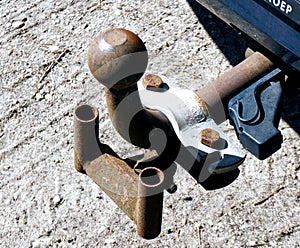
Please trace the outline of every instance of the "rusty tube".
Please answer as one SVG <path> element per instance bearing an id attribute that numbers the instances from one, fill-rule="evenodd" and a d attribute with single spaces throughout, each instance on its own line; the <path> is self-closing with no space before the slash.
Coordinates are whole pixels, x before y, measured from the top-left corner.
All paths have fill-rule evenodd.
<path id="1" fill-rule="evenodd" d="M 94 161 L 93 160 L 101 155 L 101 151 L 99 148 L 98 140 L 99 124 L 99 119 L 98 110 L 93 106 L 86 104 L 84 104 L 77 107 L 74 112 L 74 162 L 76 170 L 82 173 L 86 173 L 85 172 L 84 166 L 86 162 Z"/>
<path id="2" fill-rule="evenodd" d="M 245 52 L 245 57 L 246 59 L 255 53 L 255 51 L 248 47 Z"/>
<path id="3" fill-rule="evenodd" d="M 146 239 L 154 239 L 160 234 L 161 230 L 162 217 L 163 201 L 163 193 L 164 173 L 157 168 L 153 167 L 149 167 L 142 170 L 139 175 L 138 192 L 138 197 L 136 211 L 136 219 L 137 231 L 140 236 Z"/>
<path id="4" fill-rule="evenodd" d="M 228 71 L 222 75 L 213 82 L 205 87 L 195 90 L 196 94 L 203 99 L 206 103 L 208 107 L 210 113 L 218 124 L 226 119 L 225 115 L 224 106 L 226 106 L 227 102 L 231 97 L 239 92 L 248 86 L 256 80 L 264 75 L 268 72 L 273 68 L 273 62 L 259 52 L 255 52 L 239 64 Z"/>

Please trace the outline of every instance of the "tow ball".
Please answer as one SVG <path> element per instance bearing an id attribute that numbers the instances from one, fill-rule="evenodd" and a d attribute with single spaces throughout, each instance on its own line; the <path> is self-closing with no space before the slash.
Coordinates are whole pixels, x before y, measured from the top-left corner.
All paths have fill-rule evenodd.
<path id="1" fill-rule="evenodd" d="M 219 123 L 229 118 L 249 149 L 263 156 L 264 144 L 270 142 L 270 138 L 266 137 L 257 145 L 253 129 L 253 122 L 261 124 L 266 120 L 274 124 L 275 136 L 271 141 L 281 142 L 280 133 L 276 132 L 277 114 L 263 114 L 261 96 L 270 87 L 262 86 L 265 82 L 274 86 L 282 73 L 278 70 L 274 72 L 273 63 L 259 53 L 255 53 L 211 84 L 194 92 L 190 90 L 179 88 L 174 81 L 162 75 L 148 73 L 144 76 L 148 61 L 147 49 L 140 38 L 128 30 L 116 28 L 101 33 L 91 43 L 88 50 L 88 65 L 95 79 L 106 87 L 106 100 L 110 118 L 117 132 L 128 142 L 145 150 L 145 154 L 138 157 L 122 159 L 108 146 L 99 141 L 99 112 L 93 105 L 85 104 L 77 106 L 74 112 L 74 160 L 77 171 L 87 174 L 136 224 L 138 234 L 143 238 L 152 239 L 160 234 L 161 229 L 164 189 L 173 194 L 176 190 L 176 184 L 172 181 L 178 163 L 205 188 L 218 188 L 230 183 L 238 167 L 245 160 L 245 152 L 218 127 Z M 257 104 L 257 110 L 251 117 L 244 113 L 246 97 L 249 92 L 242 92 L 247 88 L 253 95 L 251 104 Z M 272 100 L 279 104 L 280 96 Z M 251 90 L 250 85 L 257 85 L 255 89 Z M 260 88 L 259 95 L 256 94 L 256 88 Z M 260 78 L 260 83 L 253 84 Z M 268 154 L 274 152 L 269 149 Z M 281 90 L 275 87 L 276 92 Z"/>

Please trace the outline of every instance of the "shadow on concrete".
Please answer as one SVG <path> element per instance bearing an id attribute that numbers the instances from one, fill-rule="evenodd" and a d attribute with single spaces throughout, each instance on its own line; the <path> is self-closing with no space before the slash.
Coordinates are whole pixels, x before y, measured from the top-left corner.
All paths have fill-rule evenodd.
<path id="1" fill-rule="evenodd" d="M 213 14 L 206 9 L 195 0 L 187 0 L 194 13 L 195 13 L 199 21 L 203 26 L 207 32 L 231 64 L 234 66 L 240 62 L 245 59 L 245 51 L 249 46 L 250 40 L 246 37 L 244 35 L 240 34 L 235 30 Z"/>
<path id="2" fill-rule="evenodd" d="M 284 86 L 283 90 L 284 94 L 283 105 L 282 119 L 284 119 L 289 125 L 289 126 L 299 134 L 300 134 L 300 83 L 299 74 L 297 77 L 289 78 Z"/>

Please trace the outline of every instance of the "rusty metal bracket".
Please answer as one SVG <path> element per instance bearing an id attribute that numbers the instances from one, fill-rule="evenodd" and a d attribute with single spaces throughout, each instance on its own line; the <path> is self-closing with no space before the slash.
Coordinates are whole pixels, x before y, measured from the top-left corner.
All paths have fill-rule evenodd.
<path id="1" fill-rule="evenodd" d="M 85 104 L 77 107 L 74 112 L 74 149 L 75 167 L 79 172 L 87 174 L 128 216 L 130 219 L 134 220 L 137 226 L 137 231 L 140 236 L 147 239 L 152 239 L 159 235 L 161 228 L 163 197 L 163 192 L 165 185 L 165 174 L 159 169 L 155 167 L 147 167 L 141 170 L 135 170 L 131 159 L 124 160 L 120 159 L 107 145 L 101 143 L 98 138 L 99 115 L 97 109 L 90 105 Z"/>
<path id="2" fill-rule="evenodd" d="M 75 167 L 79 172 L 87 174 L 137 225 L 137 231 L 140 236 L 147 239 L 152 239 L 158 236 L 161 230 L 163 199 L 163 192 L 165 188 L 171 193 L 176 192 L 176 186 L 173 181 L 173 176 L 176 170 L 175 163 L 181 164 L 199 183 L 223 173 L 228 177 L 228 171 L 234 170 L 245 160 L 245 153 L 216 125 L 226 119 L 226 114 L 223 106 L 231 97 L 250 85 L 258 78 L 272 69 L 273 63 L 259 53 L 255 53 L 208 86 L 195 92 L 178 88 L 172 81 L 165 77 L 151 74 L 141 79 L 146 69 L 148 61 L 148 55 L 144 43 L 133 33 L 124 29 L 112 29 L 98 35 L 92 42 L 88 51 L 88 65 L 94 77 L 107 88 L 106 98 L 109 114 L 115 128 L 124 139 L 139 147 L 148 149 L 157 153 L 137 160 L 129 158 L 122 159 L 108 146 L 99 141 L 99 119 L 98 110 L 92 105 L 84 104 L 77 107 L 74 112 L 74 159 Z"/>
<path id="3" fill-rule="evenodd" d="M 280 69 L 276 68 L 271 72 L 254 83 L 252 85 L 235 96 L 231 98 L 228 104 L 228 111 L 232 125 L 234 126 L 238 137 L 241 143 L 247 150 L 260 159 L 264 159 L 268 157 L 279 149 L 283 140 L 282 135 L 278 129 L 282 107 L 282 91 L 281 84 L 284 80 L 284 75 Z"/>
<path id="4" fill-rule="evenodd" d="M 213 173 L 223 173 L 231 171 L 237 168 L 245 160 L 245 154 L 218 126 L 211 117 L 204 101 L 191 90 L 183 89 L 179 88 L 176 84 L 166 77 L 150 74 L 138 82 L 139 96 L 144 107 L 162 112 L 170 122 L 177 136 L 183 145 L 198 162 L 205 161 L 207 156 L 214 157 L 214 160 L 210 160 L 207 164 L 206 169 L 209 175 Z M 153 81 L 158 80 L 163 82 L 164 87 L 155 87 L 155 91 L 148 84 L 142 82 L 146 79 Z M 199 165 L 203 167 L 203 163 Z"/>

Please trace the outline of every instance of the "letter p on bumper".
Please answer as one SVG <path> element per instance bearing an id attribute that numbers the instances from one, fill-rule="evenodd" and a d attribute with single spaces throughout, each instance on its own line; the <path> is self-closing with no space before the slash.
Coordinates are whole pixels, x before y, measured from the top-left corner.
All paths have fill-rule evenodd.
<path id="1" fill-rule="evenodd" d="M 290 14 L 288 13 L 292 12 L 293 9 L 291 5 L 289 4 L 287 4 L 286 11 L 285 10 L 286 14 Z"/>

